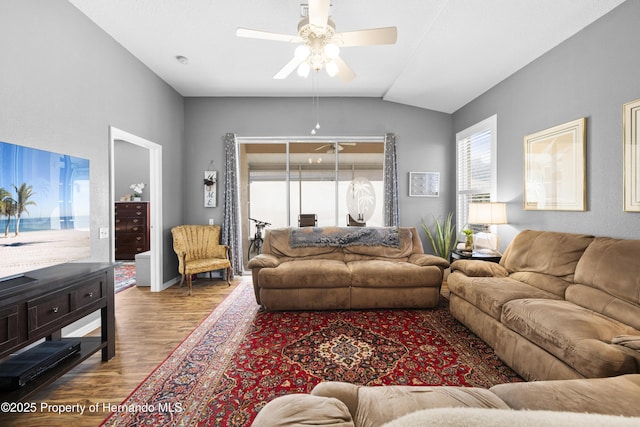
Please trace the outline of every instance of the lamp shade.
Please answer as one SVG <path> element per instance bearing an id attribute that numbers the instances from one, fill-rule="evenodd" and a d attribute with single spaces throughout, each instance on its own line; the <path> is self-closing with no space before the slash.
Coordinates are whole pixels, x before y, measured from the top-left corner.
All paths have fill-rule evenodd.
<path id="1" fill-rule="evenodd" d="M 467 223 L 471 224 L 507 224 L 506 209 L 506 203 L 490 202 L 488 203 L 471 203 L 468 205 L 469 211 Z"/>

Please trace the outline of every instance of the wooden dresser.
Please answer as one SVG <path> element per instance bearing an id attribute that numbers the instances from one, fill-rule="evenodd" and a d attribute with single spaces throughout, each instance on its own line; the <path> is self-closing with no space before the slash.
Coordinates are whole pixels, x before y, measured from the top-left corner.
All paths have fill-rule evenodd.
<path id="1" fill-rule="evenodd" d="M 149 202 L 115 202 L 115 260 L 134 260 L 136 254 L 148 251 L 150 250 L 150 233 L 149 210 Z"/>

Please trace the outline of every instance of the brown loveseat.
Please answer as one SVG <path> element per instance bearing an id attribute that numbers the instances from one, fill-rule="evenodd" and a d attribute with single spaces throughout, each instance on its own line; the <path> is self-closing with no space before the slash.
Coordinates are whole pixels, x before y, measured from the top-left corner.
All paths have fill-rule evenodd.
<path id="1" fill-rule="evenodd" d="M 367 309 L 372 308 L 421 308 L 434 307 L 438 304 L 444 269 L 450 265 L 445 259 L 424 253 L 422 243 L 415 227 L 376 228 L 372 227 L 310 227 L 306 228 L 284 228 L 267 230 L 262 253 L 250 260 L 248 266 L 252 271 L 256 301 L 267 310 Z"/>
<path id="2" fill-rule="evenodd" d="M 287 427 L 313 425 L 349 427 L 472 426 L 514 426 L 518 425 L 535 426 L 640 426 L 640 406 L 637 401 L 640 394 L 640 375 L 625 375 L 611 378 L 568 380 L 500 384 L 487 389 L 472 387 L 377 386 L 369 387 L 337 382 L 319 383 L 310 394 L 292 394 L 276 398 L 265 405 L 254 420 L 252 427 Z"/>
<path id="3" fill-rule="evenodd" d="M 499 264 L 472 260 L 459 260 L 452 263 L 448 283 L 450 292 L 450 310 L 453 316 L 489 344 L 503 361 L 527 380 L 538 380 L 607 377 L 630 373 L 640 373 L 640 240 L 626 240 L 558 232 L 525 230 L 516 236 L 505 252 Z"/>

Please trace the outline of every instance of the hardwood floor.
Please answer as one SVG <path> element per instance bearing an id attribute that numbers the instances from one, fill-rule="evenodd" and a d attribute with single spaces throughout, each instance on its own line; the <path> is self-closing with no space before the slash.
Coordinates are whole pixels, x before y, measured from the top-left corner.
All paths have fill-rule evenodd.
<path id="1" fill-rule="evenodd" d="M 176 284 L 163 292 L 151 293 L 148 288 L 131 288 L 116 294 L 116 356 L 108 362 L 101 362 L 100 352 L 94 355 L 49 386 L 44 388 L 28 399 L 38 408 L 48 405 L 85 405 L 85 411 L 83 415 L 76 410 L 70 413 L 58 414 L 54 412 L 40 411 L 36 413 L 14 414 L 0 413 L 0 426 L 94 427 L 99 425 L 110 412 L 109 405 L 119 405 L 187 336 L 239 283 L 244 278 L 236 277 L 230 287 L 222 280 L 199 279 L 193 283 L 193 294 L 188 297 L 186 287 L 179 288 Z M 91 404 L 99 410 L 88 411 Z"/>

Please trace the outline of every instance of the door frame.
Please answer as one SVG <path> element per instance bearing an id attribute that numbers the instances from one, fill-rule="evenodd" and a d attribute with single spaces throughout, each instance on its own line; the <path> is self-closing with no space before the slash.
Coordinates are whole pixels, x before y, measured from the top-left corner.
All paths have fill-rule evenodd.
<path id="1" fill-rule="evenodd" d="M 151 141 L 114 127 L 110 125 L 109 129 L 110 175 L 110 206 L 115 206 L 115 140 L 121 140 L 144 148 L 149 151 L 149 159 L 150 171 L 149 184 L 150 218 L 150 290 L 155 293 L 164 290 L 162 269 L 163 251 L 163 241 L 162 232 L 163 228 L 162 211 L 162 146 Z M 112 211 L 110 218 L 110 238 L 111 248 L 110 261 L 115 262 L 115 219 Z"/>

